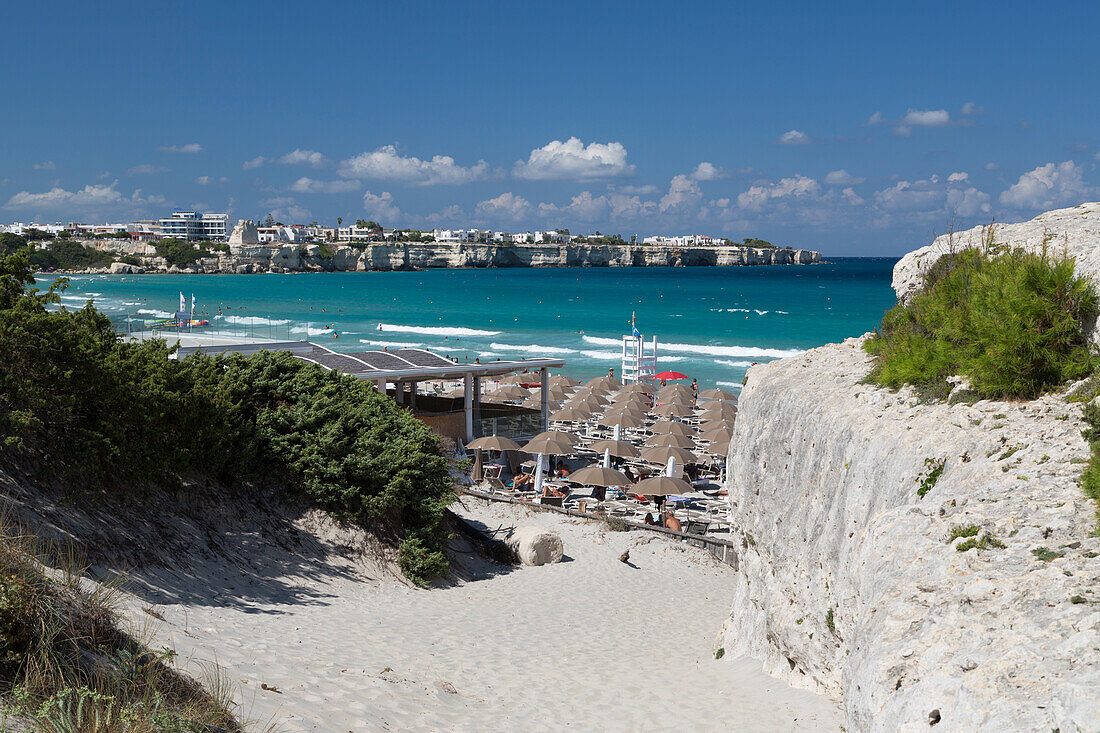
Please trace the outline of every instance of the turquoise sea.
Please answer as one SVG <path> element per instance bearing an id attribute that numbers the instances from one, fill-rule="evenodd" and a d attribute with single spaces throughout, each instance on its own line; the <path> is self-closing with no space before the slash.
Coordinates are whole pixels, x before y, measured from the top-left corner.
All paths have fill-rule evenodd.
<path id="1" fill-rule="evenodd" d="M 657 337 L 660 365 L 698 379 L 701 386 L 739 387 L 748 366 L 870 331 L 895 301 L 890 282 L 894 258 L 846 258 L 819 265 L 716 268 L 586 268 L 443 270 L 405 272 L 227 275 L 72 276 L 62 304 L 76 308 L 89 298 L 115 320 L 164 318 L 177 308 L 181 291 L 211 323 L 209 329 L 283 339 L 312 339 L 340 352 L 421 346 L 460 361 L 552 356 L 567 360 L 566 373 L 582 378 L 619 371 L 621 335 L 629 333 L 632 314 L 647 340 Z"/>

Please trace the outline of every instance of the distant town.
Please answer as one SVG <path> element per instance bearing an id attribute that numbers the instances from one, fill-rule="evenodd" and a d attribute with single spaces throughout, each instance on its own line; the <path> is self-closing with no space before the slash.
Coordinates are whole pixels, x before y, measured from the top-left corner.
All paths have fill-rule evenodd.
<path id="1" fill-rule="evenodd" d="M 157 219 L 133 221 L 125 224 L 92 224 L 77 222 L 43 224 L 17 222 L 0 226 L 0 231 L 21 236 L 31 241 L 50 239 L 106 239 L 145 242 L 173 239 L 197 243 L 264 244 L 268 245 L 342 243 L 351 245 L 375 242 L 417 242 L 507 244 L 641 244 L 680 247 L 707 247 L 736 246 L 771 248 L 775 246 L 765 240 L 749 238 L 742 242 L 699 234 L 672 236 L 659 235 L 640 238 L 636 235 L 625 238 L 618 234 L 605 234 L 598 231 L 586 234 L 573 234 L 567 229 L 540 231 L 507 232 L 473 228 L 420 230 L 410 228 L 389 229 L 376 222 L 360 219 L 345 227 L 339 218 L 336 226 L 327 226 L 314 221 L 309 224 L 287 224 L 268 217 L 262 222 L 241 219 L 235 227 L 230 228 L 228 214 L 191 211 L 175 211 L 169 216 Z"/>

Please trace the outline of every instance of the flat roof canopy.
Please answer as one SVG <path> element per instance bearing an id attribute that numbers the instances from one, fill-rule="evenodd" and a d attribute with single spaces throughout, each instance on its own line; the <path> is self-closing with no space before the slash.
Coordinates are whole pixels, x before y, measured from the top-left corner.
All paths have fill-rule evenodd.
<path id="1" fill-rule="evenodd" d="M 419 381 L 429 379 L 457 379 L 465 376 L 488 377 L 529 370 L 564 367 L 565 360 L 550 358 L 532 358 L 513 361 L 473 362 L 456 362 L 422 349 L 404 349 L 389 351 L 336 352 L 313 342 L 291 341 L 287 342 L 249 343 L 221 345 L 180 347 L 177 352 L 180 358 L 196 353 L 229 353 L 252 354 L 262 351 L 288 351 L 301 360 L 369 380 L 406 381 Z"/>

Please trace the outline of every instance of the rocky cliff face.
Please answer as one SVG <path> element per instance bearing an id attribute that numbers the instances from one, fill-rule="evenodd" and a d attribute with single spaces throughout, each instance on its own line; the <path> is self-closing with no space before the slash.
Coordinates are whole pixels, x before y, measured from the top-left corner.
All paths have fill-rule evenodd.
<path id="1" fill-rule="evenodd" d="M 717 645 L 761 658 L 770 672 L 794 683 L 843 697 L 849 731 L 926 731 L 933 722 L 950 731 L 1100 731 L 1100 592 L 1100 538 L 1093 536 L 1096 510 L 1077 484 L 1090 451 L 1081 436 L 1080 406 L 1057 394 L 1021 403 L 920 404 L 911 389 L 894 393 L 859 383 L 872 367 L 857 338 L 749 370 L 727 467 L 734 535 L 744 547 L 732 613 Z M 950 531 L 972 525 L 991 536 L 986 548 L 959 552 Z"/>
<path id="2" fill-rule="evenodd" d="M 808 264 L 824 262 L 821 253 L 807 250 L 761 249 L 741 247 L 687 248 L 645 245 L 509 245 L 431 243 L 387 243 L 367 245 L 363 250 L 345 246 L 332 247 L 333 257 L 321 257 L 318 245 L 296 246 L 231 245 L 229 254 L 200 260 L 195 266 L 178 270 L 169 269 L 162 258 L 146 257 L 141 265 L 114 264 L 112 272 L 134 272 L 153 271 L 231 273 L 319 271 L 375 271 L 445 268 L 529 267 L 723 266 Z"/>

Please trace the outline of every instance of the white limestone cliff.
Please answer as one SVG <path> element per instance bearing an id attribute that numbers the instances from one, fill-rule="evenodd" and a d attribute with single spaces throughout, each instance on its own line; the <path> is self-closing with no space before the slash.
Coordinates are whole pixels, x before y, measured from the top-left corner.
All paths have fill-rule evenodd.
<path id="1" fill-rule="evenodd" d="M 862 383 L 872 366 L 860 337 L 750 369 L 742 393 L 727 467 L 733 537 L 743 543 L 733 608 L 716 644 L 728 653 L 746 653 L 763 660 L 768 671 L 793 683 L 842 698 L 849 731 L 1015 731 L 1100 731 L 1100 551 L 1095 504 L 1084 495 L 1078 481 L 1091 454 L 1082 434 L 1081 404 L 1066 398 L 1069 390 L 1030 401 L 923 404 L 910 387 L 894 392 Z M 1100 204 L 1086 204 L 998 230 L 996 241 L 1037 248 L 1045 238 L 1067 244 L 1080 272 L 1100 272 Z M 893 280 L 900 297 L 917 292 L 926 269 L 953 244 L 940 240 L 900 260 Z M 987 547 L 958 552 L 949 532 L 972 524 L 993 538 Z M 953 246 L 980 246 L 980 230 L 957 234 Z"/>

